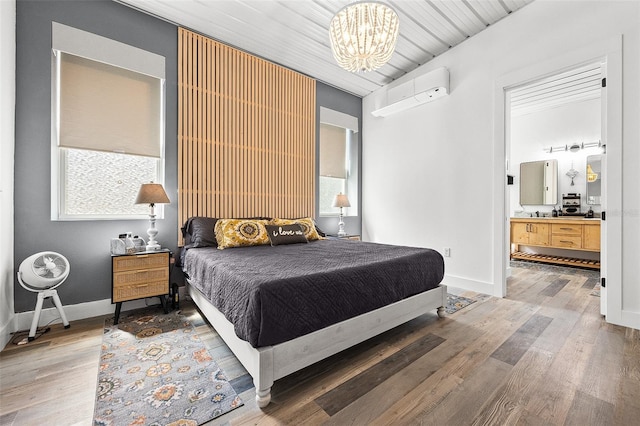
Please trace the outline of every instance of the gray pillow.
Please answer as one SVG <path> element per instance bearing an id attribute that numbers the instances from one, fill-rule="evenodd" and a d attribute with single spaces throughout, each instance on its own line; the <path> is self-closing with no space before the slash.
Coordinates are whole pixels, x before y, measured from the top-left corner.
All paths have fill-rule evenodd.
<path id="1" fill-rule="evenodd" d="M 187 220 L 182 228 L 181 228 L 184 240 L 185 246 L 190 248 L 205 247 L 216 247 L 218 246 L 214 230 L 218 218 L 204 217 L 192 217 Z M 266 217 L 254 217 L 248 219 L 261 220 L 269 220 L 272 218 Z"/>
<path id="2" fill-rule="evenodd" d="M 217 241 L 215 237 L 214 228 L 218 218 L 200 217 L 190 217 L 182 228 L 182 231 L 186 246 L 193 247 L 217 247 Z"/>

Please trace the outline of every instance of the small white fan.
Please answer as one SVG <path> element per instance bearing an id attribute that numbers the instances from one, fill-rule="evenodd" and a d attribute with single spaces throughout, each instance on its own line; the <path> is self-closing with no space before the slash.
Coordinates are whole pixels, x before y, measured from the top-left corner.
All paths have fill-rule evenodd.
<path id="1" fill-rule="evenodd" d="M 17 274 L 17 278 L 22 287 L 29 291 L 38 293 L 36 306 L 29 334 L 28 341 L 34 340 L 41 312 L 44 299 L 51 297 L 59 313 L 65 328 L 69 328 L 70 326 L 65 314 L 59 297 L 56 288 L 62 284 L 69 275 L 70 267 L 68 260 L 59 253 L 49 251 L 37 253 L 25 259 L 20 265 Z"/>

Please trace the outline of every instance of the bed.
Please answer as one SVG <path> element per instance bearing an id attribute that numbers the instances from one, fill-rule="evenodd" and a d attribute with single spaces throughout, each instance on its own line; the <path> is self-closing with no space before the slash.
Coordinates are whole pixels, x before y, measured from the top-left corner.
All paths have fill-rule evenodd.
<path id="1" fill-rule="evenodd" d="M 198 234 L 198 227 L 189 222 L 185 225 L 187 237 L 181 260 L 190 296 L 253 378 L 258 406 L 263 408 L 269 404 L 274 381 L 430 311 L 435 309 L 441 318 L 446 304 L 446 287 L 440 284 L 444 275 L 444 263 L 441 255 L 432 249 L 386 245 L 341 239 L 323 239 L 302 244 L 262 245 L 219 250 L 214 243 L 199 244 L 192 234 Z M 207 221 L 206 230 L 212 230 L 211 223 Z"/>

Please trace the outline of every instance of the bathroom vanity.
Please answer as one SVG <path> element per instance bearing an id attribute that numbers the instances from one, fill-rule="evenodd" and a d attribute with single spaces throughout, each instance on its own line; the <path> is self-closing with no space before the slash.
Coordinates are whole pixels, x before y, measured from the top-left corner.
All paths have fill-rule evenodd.
<path id="1" fill-rule="evenodd" d="M 600 269 L 600 260 L 593 260 L 593 256 L 580 256 L 581 252 L 600 253 L 600 218 L 552 217 L 543 218 L 510 218 L 511 238 L 511 259 L 517 259 L 565 265 L 577 266 Z M 567 251 L 567 255 L 554 255 L 532 252 L 536 250 L 521 250 L 521 246 L 527 246 L 533 248 L 539 248 L 558 249 Z M 555 254 L 563 251 L 554 250 Z"/>

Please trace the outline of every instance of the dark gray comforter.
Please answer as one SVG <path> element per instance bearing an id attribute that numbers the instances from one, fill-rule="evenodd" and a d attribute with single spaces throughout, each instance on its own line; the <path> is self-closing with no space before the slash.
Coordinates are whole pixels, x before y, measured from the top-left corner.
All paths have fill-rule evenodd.
<path id="1" fill-rule="evenodd" d="M 428 290 L 438 286 L 444 275 L 444 261 L 439 253 L 430 249 L 386 245 L 346 240 L 329 239 L 301 244 L 232 248 L 221 250 L 211 247 L 189 249 L 185 254 L 183 268 L 191 284 L 201 291 L 209 300 L 235 327 L 236 334 L 254 347 L 269 346 L 289 340 Z"/>

